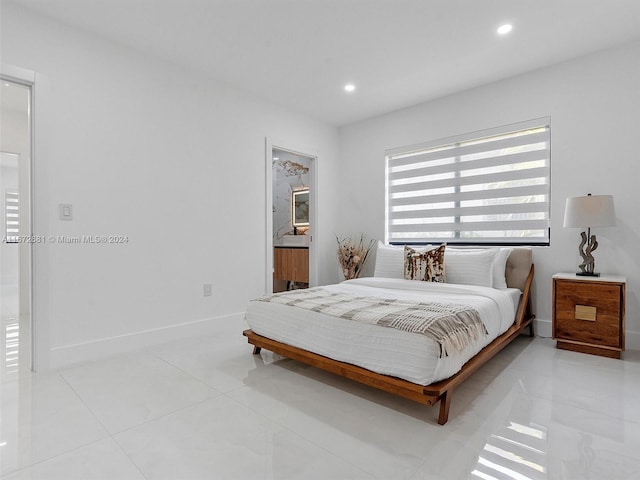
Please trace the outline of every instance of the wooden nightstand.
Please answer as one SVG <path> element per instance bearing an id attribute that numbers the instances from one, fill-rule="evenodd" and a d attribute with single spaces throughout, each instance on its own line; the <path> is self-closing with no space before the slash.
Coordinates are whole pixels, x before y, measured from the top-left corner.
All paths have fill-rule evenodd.
<path id="1" fill-rule="evenodd" d="M 583 277 L 570 273 L 558 273 L 553 276 L 552 294 L 553 298 L 552 313 L 553 338 L 557 340 L 557 348 L 616 358 L 620 358 L 621 353 L 625 348 L 625 296 L 626 278 L 622 276 L 604 275 L 600 277 Z"/>

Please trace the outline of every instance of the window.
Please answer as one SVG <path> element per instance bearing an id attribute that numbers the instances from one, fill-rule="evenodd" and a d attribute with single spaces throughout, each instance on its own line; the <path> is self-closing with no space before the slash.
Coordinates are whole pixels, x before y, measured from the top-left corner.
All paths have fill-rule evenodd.
<path id="1" fill-rule="evenodd" d="M 506 245 L 549 245 L 550 177 L 550 118 L 544 118 L 415 146 L 398 148 L 386 152 L 387 219 L 386 228 L 387 241 L 392 244 L 419 244 L 430 243 Z"/>
<path id="2" fill-rule="evenodd" d="M 19 227 L 19 215 L 18 192 L 6 192 L 5 199 L 5 219 L 6 243 L 18 243 Z"/>

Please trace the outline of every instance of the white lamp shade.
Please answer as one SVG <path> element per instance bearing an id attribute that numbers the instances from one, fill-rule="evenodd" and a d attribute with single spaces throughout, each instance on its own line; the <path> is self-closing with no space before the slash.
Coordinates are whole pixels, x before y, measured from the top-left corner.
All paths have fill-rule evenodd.
<path id="1" fill-rule="evenodd" d="M 600 227 L 606 227 L 615 226 L 616 220 L 613 200 L 613 196 L 609 195 L 589 195 L 579 197 L 567 198 L 566 203 L 564 221 L 564 227 L 573 228 Z"/>

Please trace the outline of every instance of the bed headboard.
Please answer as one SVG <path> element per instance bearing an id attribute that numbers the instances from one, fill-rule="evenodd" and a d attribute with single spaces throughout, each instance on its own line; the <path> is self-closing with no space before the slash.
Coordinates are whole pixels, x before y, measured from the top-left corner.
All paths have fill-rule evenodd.
<path id="1" fill-rule="evenodd" d="M 506 282 L 508 287 L 513 288 L 518 288 L 524 291 L 526 283 L 532 264 L 532 252 L 531 248 L 519 247 L 513 248 L 513 250 L 507 260 L 506 269 Z"/>

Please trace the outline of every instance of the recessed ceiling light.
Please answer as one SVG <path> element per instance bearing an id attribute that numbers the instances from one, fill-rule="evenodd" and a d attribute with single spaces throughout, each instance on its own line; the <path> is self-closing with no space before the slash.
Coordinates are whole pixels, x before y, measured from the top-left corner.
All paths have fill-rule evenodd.
<path id="1" fill-rule="evenodd" d="M 503 24 L 505 25 L 501 25 L 497 30 L 497 33 L 501 35 L 504 35 L 510 32 L 512 29 L 513 28 L 511 24 Z"/>
<path id="2" fill-rule="evenodd" d="M 355 91 L 355 87 L 356 88 L 354 84 L 347 84 L 344 86 L 344 90 L 348 92 L 352 92 Z"/>
<path id="3" fill-rule="evenodd" d="M 279 160 L 279 157 L 275 156 L 273 158 L 274 162 L 275 161 Z"/>

